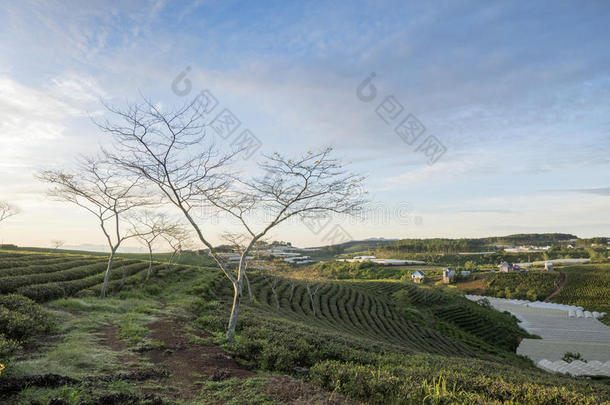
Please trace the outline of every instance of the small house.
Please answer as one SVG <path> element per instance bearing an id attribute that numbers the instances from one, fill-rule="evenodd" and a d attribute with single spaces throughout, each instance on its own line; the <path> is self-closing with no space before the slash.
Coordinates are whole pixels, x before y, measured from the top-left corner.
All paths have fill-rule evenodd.
<path id="1" fill-rule="evenodd" d="M 471 274 L 471 272 L 466 270 L 462 270 L 461 272 L 460 270 L 460 275 L 463 276 L 470 276 Z"/>
<path id="2" fill-rule="evenodd" d="M 423 271 L 419 271 L 419 270 L 412 273 L 411 276 L 412 281 L 416 283 L 421 283 L 424 281 L 425 277 L 425 275 Z"/>
<path id="3" fill-rule="evenodd" d="M 516 272 L 527 271 L 519 266 L 520 265 L 515 264 L 511 264 L 505 261 L 498 265 L 499 272 Z"/>
<path id="4" fill-rule="evenodd" d="M 513 266 L 507 262 L 505 261 L 498 265 L 499 272 L 512 272 L 513 270 Z"/>
<path id="5" fill-rule="evenodd" d="M 443 270 L 443 283 L 448 284 L 453 281 L 453 280 L 455 276 L 455 271 L 452 267 L 448 267 Z"/>
<path id="6" fill-rule="evenodd" d="M 545 265 L 545 270 L 548 271 L 553 271 L 553 263 L 549 261 L 546 261 L 544 267 Z"/>

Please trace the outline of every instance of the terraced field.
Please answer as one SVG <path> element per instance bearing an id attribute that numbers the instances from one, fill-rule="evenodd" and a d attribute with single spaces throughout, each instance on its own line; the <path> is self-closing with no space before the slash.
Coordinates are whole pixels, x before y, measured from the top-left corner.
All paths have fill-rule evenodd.
<path id="1" fill-rule="evenodd" d="M 36 301 L 41 302 L 78 294 L 83 295 L 89 295 L 99 293 L 107 263 L 107 258 L 96 256 L 33 253 L 5 251 L 0 251 L 0 294 L 16 293 L 30 298 Z M 143 275 L 148 268 L 148 263 L 140 260 L 118 258 L 114 263 L 109 290 L 112 291 L 122 284 L 132 283 Z M 157 264 L 155 270 L 166 266 Z"/>
<path id="2" fill-rule="evenodd" d="M 590 264 L 586 265 L 569 266 L 560 270 L 567 273 L 568 279 L 566 284 L 557 296 L 552 299 L 553 302 L 572 305 L 581 306 L 586 310 L 593 311 L 606 312 L 610 313 L 610 264 Z M 607 316 L 604 320 L 605 324 L 610 324 L 610 317 Z"/>
<path id="3" fill-rule="evenodd" d="M 528 335 L 516 326 L 516 320 L 505 314 L 500 314 L 472 303 L 463 298 L 438 292 L 435 288 L 417 287 L 403 282 L 381 281 L 334 281 L 315 284 L 289 279 L 278 279 L 274 287 L 274 279 L 261 276 L 251 276 L 251 282 L 256 304 L 253 309 L 266 314 L 270 312 L 284 319 L 323 329 L 331 333 L 343 333 L 379 343 L 391 345 L 406 353 L 424 352 L 445 355 L 489 358 L 500 354 L 504 356 L 514 351 L 518 344 L 518 339 Z M 406 312 L 397 305 L 395 294 L 400 291 L 408 296 L 410 308 Z M 229 286 L 219 279 L 226 290 L 218 294 L 230 293 Z"/>

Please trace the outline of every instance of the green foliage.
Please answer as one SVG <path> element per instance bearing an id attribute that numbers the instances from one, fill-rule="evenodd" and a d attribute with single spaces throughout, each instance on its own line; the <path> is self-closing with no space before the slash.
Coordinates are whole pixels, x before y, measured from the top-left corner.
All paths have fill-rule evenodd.
<path id="1" fill-rule="evenodd" d="M 517 234 L 501 237 L 494 237 L 470 239 L 465 238 L 459 239 L 445 239 L 441 238 L 421 239 L 408 239 L 400 240 L 379 248 L 379 251 L 419 253 L 444 253 L 444 254 L 464 252 L 477 252 L 490 250 L 490 245 L 532 245 L 543 246 L 575 238 L 576 236 L 568 234 Z"/>
<path id="2" fill-rule="evenodd" d="M 352 262 L 330 261 L 313 264 L 310 268 L 310 272 L 322 278 L 337 279 L 360 279 L 364 280 L 387 279 L 399 279 L 404 276 L 410 274 L 410 270 L 398 267 L 390 266 L 385 266 L 371 262 Z"/>
<path id="3" fill-rule="evenodd" d="M 33 301 L 25 297 L 12 294 L 0 296 L 0 355 L 7 355 L 15 350 L 35 336 L 49 332 L 53 326 L 53 322 L 49 314 Z"/>
<path id="4" fill-rule="evenodd" d="M 487 288 L 483 295 L 485 295 L 502 298 L 523 299 L 534 301 L 544 299 L 552 293 L 558 286 L 562 275 L 558 273 L 528 272 L 525 273 L 496 273 L 489 277 L 487 283 Z"/>
<path id="5" fill-rule="evenodd" d="M 586 264 L 588 265 L 568 266 L 561 270 L 567 273 L 567 282 L 559 294 L 551 300 L 555 302 L 572 305 L 583 306 L 586 310 L 604 312 L 610 313 L 610 264 Z"/>
<path id="6" fill-rule="evenodd" d="M 395 282 L 367 281 L 352 281 L 324 282 L 315 298 L 317 313 L 314 318 L 303 282 L 281 279 L 278 289 L 281 308 L 277 311 L 269 286 L 264 277 L 250 276 L 258 304 L 251 306 L 243 301 L 236 339 L 231 343 L 225 341 L 224 334 L 228 318 L 229 303 L 223 299 L 232 289 L 220 278 L 214 283 L 207 281 L 192 288 L 207 298 L 198 300 L 192 307 L 201 314 L 196 324 L 212 332 L 229 353 L 246 363 L 264 370 L 294 373 L 297 368 L 309 368 L 308 379 L 323 388 L 374 404 L 431 403 L 489 403 L 509 401 L 524 403 L 597 403 L 605 397 L 603 386 L 592 390 L 571 379 L 549 375 L 537 369 L 529 362 L 510 353 L 517 346 L 519 338 L 529 336 L 517 327 L 517 320 L 509 314 L 495 311 L 438 288 Z M 210 290 L 201 291 L 203 285 L 209 286 Z M 291 285 L 296 285 L 290 300 Z"/>
<path id="7" fill-rule="evenodd" d="M 597 395 L 590 392 L 579 392 L 574 389 L 575 383 L 565 379 L 559 384 L 555 385 L 548 382 L 545 377 L 537 376 L 535 380 L 523 370 L 491 364 L 478 364 L 470 360 L 447 359 L 440 365 L 435 363 L 440 360 L 414 356 L 401 359 L 400 365 L 390 363 L 379 365 L 359 364 L 355 362 L 324 361 L 315 365 L 310 372 L 310 380 L 330 391 L 334 391 L 375 404 L 392 404 L 415 403 L 434 404 L 449 403 L 479 404 L 504 403 L 545 404 L 597 404 L 603 396 L 601 388 Z"/>
<path id="8" fill-rule="evenodd" d="M 579 360 L 585 362 L 587 362 L 587 360 L 583 359 L 581 354 L 580 353 L 566 352 L 562 358 L 561 360 L 566 361 L 564 362 L 571 363 L 572 361 Z"/>
<path id="9" fill-rule="evenodd" d="M 202 383 L 201 391 L 199 399 L 205 403 L 220 403 L 228 405 L 240 405 L 244 404 L 253 405 L 272 405 L 276 402 L 272 401 L 270 395 L 262 391 L 267 383 L 266 378 L 256 377 L 254 378 L 243 379 L 231 378 L 219 382 L 211 381 L 207 381 Z"/>

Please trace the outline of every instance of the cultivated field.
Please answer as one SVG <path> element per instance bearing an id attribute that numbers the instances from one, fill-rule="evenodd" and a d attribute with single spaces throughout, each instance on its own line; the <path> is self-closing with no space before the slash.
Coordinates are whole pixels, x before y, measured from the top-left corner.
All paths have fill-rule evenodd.
<path id="1" fill-rule="evenodd" d="M 568 266 L 560 270 L 568 275 L 567 282 L 558 295 L 553 298 L 552 301 L 565 304 L 581 306 L 586 310 L 604 312 L 610 313 L 610 264 L 589 264 L 591 265 Z M 610 326 L 610 316 L 607 316 L 603 321 Z"/>
<path id="2" fill-rule="evenodd" d="M 0 294 L 14 293 L 28 297 L 38 302 L 42 302 L 78 294 L 94 294 L 100 291 L 107 264 L 107 259 L 103 257 L 76 255 L 71 255 L 0 251 Z M 132 283 L 140 279 L 148 268 L 148 263 L 141 260 L 131 259 L 119 259 L 114 262 L 110 286 L 111 290 L 123 284 Z M 166 265 L 154 264 L 154 270 L 162 269 Z"/>
<path id="3" fill-rule="evenodd" d="M 520 339 L 533 337 L 518 327 L 515 317 L 466 300 L 458 291 L 398 281 L 358 280 L 315 281 L 271 276 L 260 273 L 250 273 L 253 303 L 244 287 L 240 320 L 234 342 L 225 340 L 232 286 L 218 269 L 155 263 L 156 273 L 148 282 L 144 278 L 149 262 L 120 258 L 113 273 L 110 298 L 98 299 L 101 277 L 105 268 L 103 258 L 93 256 L 15 252 L 2 252 L 1 265 L 0 325 L 4 325 L 0 348 L 0 362 L 7 366 L 0 377 L 0 402 L 48 404 L 52 399 L 61 398 L 70 403 L 116 403 L 205 404 L 359 403 L 502 403 L 508 400 L 523 403 L 602 403 L 609 400 L 607 384 L 548 374 L 514 353 Z M 41 306 L 14 293 L 23 294 L 45 304 Z"/>

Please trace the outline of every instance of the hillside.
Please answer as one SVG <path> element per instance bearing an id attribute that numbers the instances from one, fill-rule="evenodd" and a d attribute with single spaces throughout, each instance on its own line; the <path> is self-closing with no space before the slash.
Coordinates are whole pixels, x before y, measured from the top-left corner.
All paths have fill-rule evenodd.
<path id="1" fill-rule="evenodd" d="M 99 257 L 89 256 L 2 252 L 0 259 L 2 293 L 21 293 L 41 302 L 53 300 L 41 308 L 8 294 L 0 303 L 0 324 L 22 326 L 3 329 L 4 346 L 0 345 L 1 362 L 7 366 L 0 378 L 0 398 L 21 403 L 46 403 L 53 398 L 73 398 L 93 402 L 126 397 L 132 403 L 173 403 L 178 398 L 207 403 L 228 403 L 221 398 L 233 398 L 233 403 L 292 403 L 302 396 L 317 398 L 315 403 L 350 403 L 356 399 L 370 403 L 447 402 L 492 403 L 509 399 L 527 403 L 599 403 L 610 400 L 606 384 L 547 374 L 513 353 L 519 340 L 530 335 L 518 328 L 515 318 L 465 300 L 459 293 L 394 281 L 341 280 L 313 282 L 251 274 L 253 304 L 244 296 L 236 340 L 230 344 L 224 337 L 231 286 L 217 269 L 157 264 L 154 278 L 146 282 L 142 279 L 147 262 L 124 258 L 117 267 L 111 290 L 116 296 L 102 300 L 97 297 L 102 266 Z M 182 365 L 186 359 L 191 366 L 186 373 Z M 18 333 L 29 324 L 31 333 Z M 289 393 L 280 388 L 285 385 L 293 388 Z M 78 294 L 79 298 L 55 298 Z M 109 386 L 102 381 L 116 381 Z"/>

